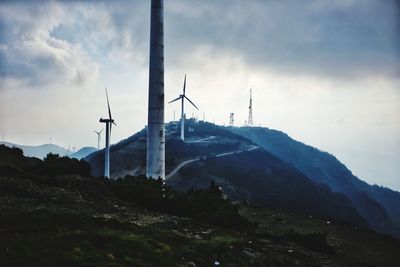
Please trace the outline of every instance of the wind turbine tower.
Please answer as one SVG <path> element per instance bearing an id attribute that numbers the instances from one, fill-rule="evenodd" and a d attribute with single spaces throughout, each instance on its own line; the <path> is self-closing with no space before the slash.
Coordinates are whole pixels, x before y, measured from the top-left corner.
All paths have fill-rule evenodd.
<path id="1" fill-rule="evenodd" d="M 98 141 L 98 145 L 97 149 L 100 150 L 100 144 L 101 138 L 101 134 L 103 130 L 102 128 L 101 131 L 94 131 L 97 135 L 98 139 L 97 137 Z"/>
<path id="2" fill-rule="evenodd" d="M 107 124 L 106 125 L 106 131 L 105 150 L 105 156 L 104 173 L 104 177 L 109 178 L 110 178 L 110 138 L 112 125 L 113 123 L 116 127 L 116 124 L 112 118 L 109 102 L 107 90 L 106 88 L 106 96 L 107 100 L 108 112 L 109 118 L 107 119 L 100 118 L 99 122 Z"/>
<path id="3" fill-rule="evenodd" d="M 165 179 L 165 135 L 164 112 L 164 33 L 163 10 L 163 0 L 152 0 L 151 3 L 150 40 L 150 53 L 149 76 L 149 87 L 148 110 L 147 144 L 146 177 L 156 179 L 158 178 Z"/>
<path id="4" fill-rule="evenodd" d="M 251 127 L 254 126 L 253 122 L 253 118 L 252 103 L 252 89 L 250 89 L 250 94 L 249 109 L 249 113 L 248 117 L 247 126 Z"/>
<path id="5" fill-rule="evenodd" d="M 184 126 L 185 118 L 184 105 L 184 101 L 185 99 L 191 103 L 197 110 L 198 108 L 186 95 L 186 74 L 184 78 L 183 92 L 180 96 L 173 100 L 168 103 L 170 103 L 174 102 L 178 100 L 181 100 L 181 140 L 184 141 Z"/>

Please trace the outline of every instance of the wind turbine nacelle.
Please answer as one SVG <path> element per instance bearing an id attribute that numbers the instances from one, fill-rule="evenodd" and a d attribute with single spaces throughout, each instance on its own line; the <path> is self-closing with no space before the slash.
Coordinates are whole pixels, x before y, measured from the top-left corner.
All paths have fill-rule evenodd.
<path id="1" fill-rule="evenodd" d="M 113 123 L 115 121 L 112 119 L 106 119 L 100 118 L 99 122 L 106 123 L 111 123 L 109 122 Z"/>

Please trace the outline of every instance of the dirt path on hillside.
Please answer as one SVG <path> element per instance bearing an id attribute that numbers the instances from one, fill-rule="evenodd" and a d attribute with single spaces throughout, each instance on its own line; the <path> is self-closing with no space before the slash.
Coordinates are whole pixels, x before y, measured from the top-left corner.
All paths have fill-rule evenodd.
<path id="1" fill-rule="evenodd" d="M 179 164 L 167 175 L 166 176 L 165 180 L 167 180 L 174 176 L 180 169 L 187 165 L 200 160 L 203 158 L 208 157 L 205 155 L 197 157 L 196 158 L 184 161 Z M 256 146 L 253 146 L 249 148 L 244 150 L 227 152 L 221 153 L 214 156 L 217 157 L 221 157 L 228 156 L 233 154 L 237 154 L 254 150 L 260 147 Z"/>

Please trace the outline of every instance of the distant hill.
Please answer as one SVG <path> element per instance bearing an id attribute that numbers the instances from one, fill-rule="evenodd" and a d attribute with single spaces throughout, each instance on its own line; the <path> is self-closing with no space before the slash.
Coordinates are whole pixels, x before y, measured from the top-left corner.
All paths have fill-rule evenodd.
<path id="1" fill-rule="evenodd" d="M 166 171 L 167 175 L 179 165 L 187 160 L 198 158 L 199 160 L 183 167 L 172 177 L 165 182 L 174 189 L 187 190 L 194 188 L 205 188 L 213 180 L 222 187 L 223 191 L 231 200 L 244 201 L 269 207 L 278 208 L 305 213 L 358 225 L 367 225 L 348 198 L 340 194 L 332 193 L 329 188 L 316 184 L 305 175 L 262 148 L 246 152 L 250 148 L 255 147 L 253 141 L 231 132 L 227 128 L 207 123 L 188 120 L 187 124 L 188 130 L 186 143 L 179 140 L 179 126 L 172 123 L 166 125 Z M 145 175 L 146 141 L 146 128 L 129 138 L 111 146 L 111 177 L 116 178 L 128 175 Z M 102 176 L 103 172 L 104 150 L 92 153 L 85 158 L 91 166 L 93 176 Z M 225 154 L 229 152 L 237 152 L 242 151 L 238 154 Z"/>
<path id="2" fill-rule="evenodd" d="M 30 157 L 35 157 L 41 159 L 42 159 L 49 153 L 57 154 L 61 156 L 64 156 L 68 154 L 68 150 L 60 146 L 52 144 L 46 144 L 35 146 L 31 146 L 15 144 L 8 142 L 0 142 L 0 144 L 3 144 L 9 147 L 16 147 L 22 149 L 25 156 Z"/>
<path id="3" fill-rule="evenodd" d="M 97 151 L 97 148 L 93 147 L 84 147 L 73 153 L 69 155 L 67 155 L 71 158 L 81 159 L 94 152 Z"/>
<path id="4" fill-rule="evenodd" d="M 362 216 L 367 220 L 371 227 L 379 231 L 394 234 L 400 236 L 400 193 L 393 190 L 375 185 L 370 185 L 353 175 L 347 167 L 332 155 L 326 152 L 322 151 L 293 139 L 283 132 L 259 127 L 246 127 L 236 128 L 228 128 L 233 132 L 251 140 L 287 163 L 293 166 L 315 182 L 321 184 L 325 184 L 334 192 L 342 193 L 352 200 L 353 203 Z"/>

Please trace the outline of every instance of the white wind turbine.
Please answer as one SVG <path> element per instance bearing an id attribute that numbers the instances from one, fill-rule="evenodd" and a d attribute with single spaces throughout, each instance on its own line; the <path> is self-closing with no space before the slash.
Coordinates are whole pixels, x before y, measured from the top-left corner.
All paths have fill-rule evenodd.
<path id="1" fill-rule="evenodd" d="M 187 97 L 185 93 L 186 89 L 186 75 L 185 73 L 183 89 L 183 94 L 180 95 L 180 96 L 173 100 L 168 103 L 170 103 L 174 102 L 180 99 L 181 99 L 181 140 L 184 141 L 184 123 L 185 119 L 184 106 L 184 101 L 185 99 L 189 101 L 197 110 L 199 108 Z"/>
<path id="2" fill-rule="evenodd" d="M 116 125 L 116 124 L 112 118 L 109 102 L 108 96 L 107 89 L 105 89 L 107 101 L 108 111 L 109 118 L 107 119 L 100 118 L 99 122 L 104 123 L 106 123 L 106 131 L 105 150 L 105 156 L 104 173 L 104 177 L 109 178 L 110 176 L 110 140 L 112 124 Z"/>
<path id="3" fill-rule="evenodd" d="M 95 130 L 93 131 L 97 134 L 98 138 L 98 147 L 97 147 L 99 151 L 100 149 L 100 144 L 101 138 L 101 134 L 104 129 L 101 129 L 101 131 L 95 131 Z"/>

